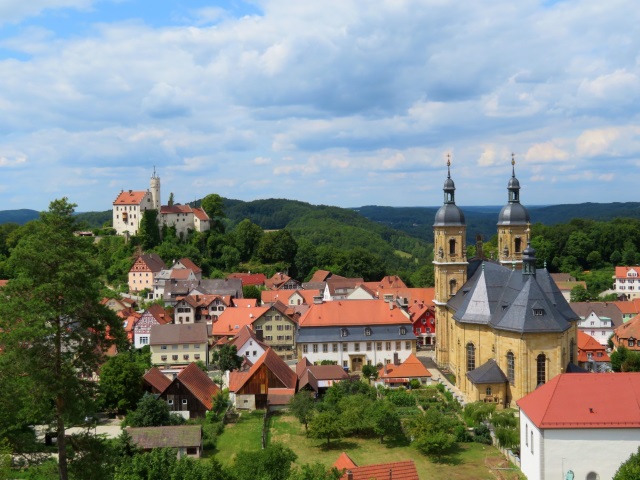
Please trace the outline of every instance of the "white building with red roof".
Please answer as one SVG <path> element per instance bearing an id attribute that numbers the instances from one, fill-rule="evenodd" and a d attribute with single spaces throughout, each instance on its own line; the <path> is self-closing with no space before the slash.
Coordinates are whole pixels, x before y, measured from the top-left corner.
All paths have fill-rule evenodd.
<path id="1" fill-rule="evenodd" d="M 640 298 L 640 280 L 639 276 L 640 272 L 640 267 L 636 266 L 615 266 L 615 278 L 614 289 L 619 298 L 623 296 L 628 300 L 632 300 L 636 298 Z"/>
<path id="2" fill-rule="evenodd" d="M 612 478 L 619 467 L 631 454 L 636 452 L 640 441 L 640 373 L 605 373 L 575 374 L 560 374 L 517 401 L 520 411 L 521 471 L 530 479 L 574 478 L 591 480 Z"/>

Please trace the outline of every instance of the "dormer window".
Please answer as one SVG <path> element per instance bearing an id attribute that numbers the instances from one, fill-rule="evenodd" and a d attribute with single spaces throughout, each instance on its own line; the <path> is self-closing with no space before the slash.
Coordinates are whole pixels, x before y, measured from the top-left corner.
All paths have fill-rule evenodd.
<path id="1" fill-rule="evenodd" d="M 635 346 L 635 339 L 632 337 L 631 336 L 628 340 L 628 346 L 631 347 Z"/>
<path id="2" fill-rule="evenodd" d="M 502 311 L 504 311 L 509 307 L 506 305 L 502 305 L 501 308 Z"/>
<path id="3" fill-rule="evenodd" d="M 341 331 L 341 337 L 345 337 L 348 336 L 348 330 L 346 328 L 342 328 Z"/>
<path id="4" fill-rule="evenodd" d="M 365 335 L 367 336 L 371 336 L 371 329 L 368 327 L 366 327 L 365 330 Z"/>
<path id="5" fill-rule="evenodd" d="M 407 332 L 406 327 L 400 327 L 400 330 L 399 328 L 400 335 L 406 335 Z"/>
<path id="6" fill-rule="evenodd" d="M 534 316 L 544 316 L 545 314 L 545 313 L 544 309 L 540 308 L 534 308 L 533 311 Z"/>

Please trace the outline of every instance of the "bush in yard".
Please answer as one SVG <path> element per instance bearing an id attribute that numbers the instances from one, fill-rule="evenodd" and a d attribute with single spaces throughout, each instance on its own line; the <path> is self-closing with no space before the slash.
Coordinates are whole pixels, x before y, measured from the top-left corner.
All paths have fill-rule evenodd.
<path id="1" fill-rule="evenodd" d="M 440 458 L 448 453 L 455 447 L 457 443 L 454 435 L 443 432 L 434 432 L 430 434 L 425 434 L 417 438 L 414 443 L 417 449 L 423 454 L 437 458 Z"/>
<path id="2" fill-rule="evenodd" d="M 397 390 L 386 390 L 386 397 L 390 402 L 399 407 L 408 407 L 416 405 L 416 397 L 412 395 L 402 388 Z"/>
<path id="3" fill-rule="evenodd" d="M 484 424 L 479 424 L 474 430 L 474 442 L 479 443 L 490 445 L 492 444 L 492 440 L 489 428 Z"/>

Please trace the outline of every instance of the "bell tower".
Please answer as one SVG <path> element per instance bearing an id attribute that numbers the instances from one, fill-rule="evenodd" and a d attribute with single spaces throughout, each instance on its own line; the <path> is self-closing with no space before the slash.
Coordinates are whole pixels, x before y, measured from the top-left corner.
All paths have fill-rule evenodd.
<path id="1" fill-rule="evenodd" d="M 515 176 L 515 155 L 512 153 L 512 176 L 508 183 L 508 203 L 502 209 L 499 215 L 497 226 L 498 234 L 498 256 L 500 264 L 507 266 L 515 265 L 518 269 L 522 267 L 523 253 L 529 241 L 530 227 L 530 219 L 528 211 L 524 206 L 520 204 L 519 194 L 520 186 L 519 182 Z"/>
<path id="2" fill-rule="evenodd" d="M 160 177 L 156 176 L 155 166 L 150 182 L 150 191 L 152 199 L 152 204 L 153 204 L 152 208 L 158 212 L 158 218 L 159 218 L 161 206 Z"/>
<path id="3" fill-rule="evenodd" d="M 433 227 L 434 233 L 434 264 L 436 331 L 436 361 L 441 365 L 448 365 L 451 345 L 451 326 L 449 322 L 453 322 L 446 305 L 449 300 L 467 280 L 466 235 L 466 226 L 464 214 L 455 203 L 455 186 L 450 174 L 450 158 L 448 155 L 447 164 L 447 178 L 444 184 L 444 202 L 436 214 Z"/>

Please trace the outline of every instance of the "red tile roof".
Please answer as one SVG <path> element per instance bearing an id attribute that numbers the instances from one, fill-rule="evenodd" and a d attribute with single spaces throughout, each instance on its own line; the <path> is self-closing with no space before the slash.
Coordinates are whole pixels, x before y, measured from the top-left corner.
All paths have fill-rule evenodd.
<path id="1" fill-rule="evenodd" d="M 333 465 L 333 467 L 337 468 L 339 470 L 345 469 L 354 468 L 357 466 L 349 456 L 344 452 L 341 453 L 341 454 Z"/>
<path id="2" fill-rule="evenodd" d="M 636 315 L 625 323 L 614 329 L 614 335 L 612 339 L 614 345 L 618 346 L 622 345 L 632 350 L 636 350 L 640 349 L 637 342 L 640 338 L 640 315 Z M 631 337 L 635 340 L 635 345 L 631 347 L 628 346 L 628 341 Z"/>
<path id="3" fill-rule="evenodd" d="M 228 279 L 234 278 L 235 279 L 241 279 L 243 286 L 247 286 L 251 285 L 256 286 L 264 285 L 266 278 L 265 274 L 259 273 L 253 273 L 255 274 L 247 273 L 232 273 L 227 276 Z"/>
<path id="4" fill-rule="evenodd" d="M 617 428 L 640 428 L 640 373 L 590 373 L 586 374 L 566 373 L 559 375 L 519 400 L 516 403 L 538 428 L 545 429 Z"/>
<path id="5" fill-rule="evenodd" d="M 366 286 L 374 291 L 379 289 L 402 288 L 407 288 L 406 284 L 405 284 L 401 278 L 396 275 L 391 276 L 387 276 L 383 277 L 380 281 L 374 282 L 363 282 Z"/>
<path id="6" fill-rule="evenodd" d="M 161 206 L 161 214 L 182 213 L 193 213 L 193 209 L 189 205 L 175 204 L 171 206 L 165 205 Z"/>
<path id="7" fill-rule="evenodd" d="M 414 378 L 431 377 L 431 374 L 415 355 L 410 354 L 404 362 L 397 366 L 390 363 L 379 370 L 379 378 L 384 379 L 407 378 Z"/>
<path id="8" fill-rule="evenodd" d="M 640 267 L 636 266 L 635 267 L 631 266 L 616 266 L 615 269 L 615 277 L 618 278 L 627 278 L 627 274 L 631 271 L 635 272 L 640 275 Z M 630 278 L 634 278 L 636 277 L 632 277 Z"/>
<path id="9" fill-rule="evenodd" d="M 261 300 L 263 304 L 273 303 L 277 301 L 287 304 L 292 296 L 296 293 L 301 296 L 306 304 L 312 304 L 315 296 L 321 295 L 320 291 L 316 289 L 312 289 L 306 290 L 300 289 L 298 290 L 263 290 L 261 293 Z"/>
<path id="10" fill-rule="evenodd" d="M 144 382 L 148 384 L 157 392 L 161 393 L 173 382 L 157 368 L 153 367 L 147 371 L 143 378 Z"/>
<path id="11" fill-rule="evenodd" d="M 308 283 L 311 283 L 324 282 L 332 275 L 330 271 L 324 270 L 317 270 L 309 281 Z"/>
<path id="12" fill-rule="evenodd" d="M 578 351 L 578 362 L 586 362 L 590 360 L 594 360 L 597 362 L 611 362 L 610 358 L 606 351 L 605 347 L 589 335 L 579 330 L 578 331 L 577 341 Z M 589 358 L 588 353 L 593 353 L 592 358 Z"/>
<path id="13" fill-rule="evenodd" d="M 156 304 L 153 304 L 148 307 L 146 311 L 150 313 L 155 319 L 159 324 L 163 325 L 172 322 L 172 319 L 168 312 L 160 305 Z"/>
<path id="14" fill-rule="evenodd" d="M 417 469 L 412 459 L 405 461 L 349 468 L 352 476 L 348 476 L 348 472 L 345 472 L 340 480 L 345 480 L 349 478 L 356 480 L 419 480 Z"/>
<path id="15" fill-rule="evenodd" d="M 205 210 L 200 207 L 193 208 L 193 210 L 194 215 L 200 220 L 203 221 L 208 221 L 210 220 Z"/>
<path id="16" fill-rule="evenodd" d="M 175 262 L 181 264 L 184 268 L 188 270 L 192 270 L 195 274 L 201 273 L 202 269 L 195 264 L 192 260 L 186 257 L 184 257 Z"/>
<path id="17" fill-rule="evenodd" d="M 617 301 L 612 303 L 616 305 L 620 311 L 624 314 L 632 314 L 634 315 L 639 313 L 638 306 L 635 302 L 631 301 Z"/>
<path id="18" fill-rule="evenodd" d="M 255 307 L 251 308 L 227 308 L 219 316 L 217 321 L 213 324 L 212 331 L 212 336 L 234 336 L 246 325 L 250 325 L 268 311 L 270 307 Z"/>
<path id="19" fill-rule="evenodd" d="M 285 388 L 296 389 L 297 379 L 296 373 L 275 353 L 272 348 L 268 348 L 264 354 L 258 359 L 248 372 L 238 372 L 234 371 L 229 374 L 229 390 L 233 392 L 239 391 L 244 385 L 258 370 L 264 363 L 270 372 L 277 377 L 285 386 Z"/>
<path id="20" fill-rule="evenodd" d="M 257 307 L 257 299 L 249 298 L 243 298 L 239 299 L 232 299 L 232 303 L 234 307 L 239 308 L 237 307 L 253 308 Z"/>
<path id="21" fill-rule="evenodd" d="M 139 205 L 145 197 L 149 192 L 145 191 L 135 191 L 129 190 L 127 191 L 122 191 L 114 201 L 112 205 Z"/>
<path id="22" fill-rule="evenodd" d="M 179 381 L 185 387 L 209 410 L 213 407 L 212 398 L 220 389 L 196 363 L 192 363 L 180 372 L 174 381 Z"/>
<path id="23" fill-rule="evenodd" d="M 265 350 L 269 347 L 262 342 L 258 340 L 255 333 L 249 326 L 246 325 L 240 329 L 240 330 L 231 342 L 231 344 L 236 346 L 237 351 L 240 352 L 241 347 L 248 341 L 251 339 L 259 345 Z"/>
<path id="24" fill-rule="evenodd" d="M 299 321 L 300 327 L 319 326 L 377 325 L 392 324 L 412 324 L 407 314 L 399 308 L 382 300 L 340 300 L 311 305 L 308 311 L 303 314 Z"/>

